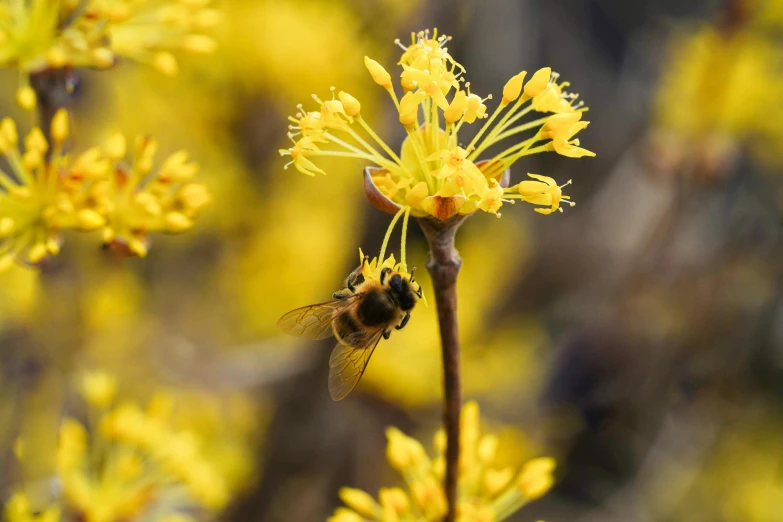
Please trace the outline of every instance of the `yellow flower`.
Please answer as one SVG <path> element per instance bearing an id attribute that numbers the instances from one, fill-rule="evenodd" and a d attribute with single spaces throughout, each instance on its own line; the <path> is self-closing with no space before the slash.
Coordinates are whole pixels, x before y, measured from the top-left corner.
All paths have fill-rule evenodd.
<path id="1" fill-rule="evenodd" d="M 517 485 L 527 499 L 534 500 L 541 497 L 551 488 L 554 483 L 553 472 L 556 466 L 554 459 L 546 457 L 531 460 L 525 464 L 517 480 Z"/>
<path id="2" fill-rule="evenodd" d="M 512 481 L 513 472 L 510 468 L 499 470 L 492 468 L 498 440 L 492 435 L 481 436 L 477 403 L 469 402 L 463 406 L 459 500 L 457 520 L 461 522 L 483 521 L 488 522 L 499 522 L 506 519 L 530 501 L 543 495 L 553 484 L 554 459 L 548 458 L 534 459 L 525 464 L 516 481 Z M 399 520 L 424 521 L 438 519 L 445 515 L 447 507 L 445 494 L 442 485 L 442 455 L 445 448 L 445 435 L 439 430 L 435 438 L 435 446 L 438 456 L 432 459 L 428 456 L 419 442 L 394 428 L 388 428 L 387 459 L 390 465 L 403 476 L 408 491 L 398 488 L 381 488 L 377 502 L 368 494 L 355 488 L 341 488 L 340 496 L 347 506 L 338 508 L 330 521 L 353 521 L 394 522 Z"/>
<path id="3" fill-rule="evenodd" d="M 34 128 L 24 140 L 25 152 L 20 155 L 16 127 L 12 120 L 4 119 L 0 124 L 0 152 L 7 158 L 12 174 L 0 170 L 0 255 L 3 259 L 14 260 L 24 264 L 41 262 L 47 255 L 56 255 L 60 248 L 59 231 L 69 228 L 89 230 L 101 225 L 103 221 L 91 196 L 95 188 L 95 180 L 106 174 L 106 165 L 88 155 L 79 155 L 69 170 L 69 159 L 63 155 L 61 145 L 67 134 L 67 117 L 64 110 L 57 113 L 52 126 L 54 140 L 51 149 L 40 129 Z"/>
<path id="4" fill-rule="evenodd" d="M 96 407 L 103 408 L 109 405 L 115 396 L 117 385 L 116 379 L 111 375 L 104 372 L 89 372 L 82 377 L 81 383 L 81 391 L 83 396 L 87 402 Z"/>
<path id="5" fill-rule="evenodd" d="M 316 154 L 320 149 L 315 143 L 320 140 L 313 136 L 306 136 L 295 142 L 294 146 L 288 149 L 280 149 L 280 155 L 289 155 L 293 160 L 284 166 L 286 168 L 292 164 L 301 172 L 308 175 L 313 176 L 317 173 L 326 175 L 326 173 L 311 162 L 306 156 L 309 154 Z"/>
<path id="6" fill-rule="evenodd" d="M 7 158 L 12 174 L 0 170 L 0 266 L 8 266 L 12 260 L 25 264 L 35 264 L 59 252 L 61 242 L 59 233 L 66 228 L 87 231 L 103 227 L 104 241 L 126 242 L 131 251 L 139 255 L 146 253 L 146 234 L 153 231 L 176 233 L 189 229 L 201 208 L 210 201 L 205 187 L 188 182 L 197 170 L 197 164 L 188 161 L 186 153 L 182 151 L 170 156 L 156 176 L 150 176 L 154 143 L 145 139 L 132 166 L 128 167 L 122 160 L 125 150 L 124 137 L 115 137 L 105 148 L 95 147 L 74 156 L 63 155 L 62 145 L 68 135 L 69 127 L 67 113 L 60 109 L 51 122 L 52 143 L 48 142 L 39 128 L 34 128 L 24 139 L 25 154 L 20 154 L 16 126 L 9 118 L 0 122 L 0 152 Z"/>
<path id="7" fill-rule="evenodd" d="M 526 75 L 526 71 L 522 71 L 508 80 L 503 89 L 502 103 L 507 104 L 517 100 L 522 92 L 523 82 Z"/>
<path id="8" fill-rule="evenodd" d="M 546 67 L 539 70 L 526 82 L 524 70 L 505 82 L 501 101 L 490 115 L 486 102 L 493 96 L 483 97 L 471 92 L 469 83 L 460 89 L 464 68 L 451 57 L 446 46 L 450 38 L 436 32 L 423 31 L 411 34 L 411 44 L 396 43 L 404 50 L 398 63 L 402 70 L 398 81 L 403 93 L 399 99 L 390 73 L 377 61 L 365 56 L 365 65 L 373 81 L 387 90 L 398 110 L 399 120 L 408 135 L 397 153 L 361 117 L 359 100 L 340 95 L 340 99 L 323 102 L 315 96 L 319 111 L 307 111 L 300 106 L 290 128 L 294 146 L 279 151 L 284 156 L 291 156 L 293 165 L 306 175 L 325 173 L 314 162 L 320 156 L 359 158 L 378 167 L 369 177 L 377 193 L 377 205 L 389 212 L 407 212 L 414 216 L 446 220 L 458 214 L 466 215 L 478 211 L 497 214 L 504 201 L 522 199 L 518 192 L 500 185 L 508 179 L 503 172 L 521 158 L 533 154 L 553 151 L 568 157 L 593 156 L 591 152 L 581 148 L 574 135 L 589 123 L 576 120 L 567 125 L 547 126 L 547 117 L 520 124 L 520 119 L 531 111 L 580 114 L 587 109 L 580 103 L 573 105 L 578 96 L 564 92 L 567 82 L 557 83 L 559 76 Z M 525 130 L 531 134 L 491 157 L 482 158 L 482 153 L 490 147 L 509 138 L 518 138 Z M 461 128 L 481 120 L 486 121 L 467 145 L 462 144 L 459 134 Z M 338 138 L 331 130 L 342 131 Z"/>
<path id="9" fill-rule="evenodd" d="M 521 199 L 535 205 L 541 205 L 551 207 L 549 208 L 534 208 L 535 211 L 542 214 L 549 214 L 557 210 L 562 212 L 560 205 L 562 201 L 573 206 L 575 203 L 568 201 L 570 197 L 562 195 L 562 187 L 571 184 L 570 180 L 565 184 L 559 187 L 553 178 L 528 173 L 528 176 L 539 181 L 523 181 L 515 187 Z"/>
<path id="10" fill-rule="evenodd" d="M 5 508 L 6 518 L 11 522 L 58 522 L 61 509 L 68 513 L 78 513 L 85 522 L 110 522 L 116 520 L 135 520 L 144 513 L 155 513 L 157 518 L 174 522 L 187 522 L 191 520 L 178 511 L 184 505 L 194 510 L 213 515 L 227 504 L 230 492 L 228 480 L 219 466 L 208 458 L 203 448 L 205 440 L 194 431 L 178 428 L 172 415 L 163 420 L 159 415 L 160 401 L 145 410 L 132 403 L 126 402 L 114 407 L 98 405 L 87 394 L 88 418 L 99 420 L 97 429 L 93 430 L 75 419 L 66 416 L 60 427 L 56 461 L 56 480 L 59 485 L 53 505 L 43 511 L 32 512 L 28 498 L 22 493 L 13 494 Z M 89 373 L 93 381 L 115 382 L 114 377 L 103 372 Z"/>
<path id="11" fill-rule="evenodd" d="M 176 59 L 169 51 L 180 50 L 191 53 L 208 53 L 214 51 L 215 41 L 204 33 L 219 21 L 219 13 L 209 7 L 209 0 L 194 2 L 167 0 L 156 2 L 139 2 L 132 0 L 88 0 L 84 2 L 47 2 L 43 0 L 10 4 L 0 11 L 0 66 L 19 68 L 21 78 L 48 68 L 85 67 L 104 69 L 114 65 L 118 56 L 153 65 L 166 74 L 174 74 L 177 69 Z M 35 94 L 25 83 L 18 91 L 17 99 L 22 108 L 31 109 L 36 105 Z"/>
<path id="12" fill-rule="evenodd" d="M 147 137 L 139 136 L 134 143 L 132 160 L 129 165 L 120 158 L 109 178 L 100 187 L 96 196 L 106 221 L 103 231 L 103 241 L 119 249 L 127 249 L 132 254 L 142 257 L 146 255 L 149 243 L 148 233 L 158 231 L 168 233 L 180 233 L 191 228 L 201 209 L 211 201 L 205 186 L 190 182 L 198 169 L 198 165 L 188 160 L 187 152 L 177 152 L 166 159 L 156 173 L 153 167 L 154 159 L 157 149 L 157 142 Z M 123 137 L 118 135 L 107 145 L 107 149 L 116 152 L 124 150 Z"/>

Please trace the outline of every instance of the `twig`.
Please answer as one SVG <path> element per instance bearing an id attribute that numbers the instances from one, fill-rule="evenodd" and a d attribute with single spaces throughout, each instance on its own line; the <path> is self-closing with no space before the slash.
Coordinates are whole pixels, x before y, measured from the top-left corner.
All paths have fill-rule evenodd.
<path id="1" fill-rule="evenodd" d="M 437 308 L 441 339 L 444 374 L 444 427 L 447 435 L 445 488 L 448 505 L 448 511 L 445 522 L 453 522 L 456 517 L 456 504 L 459 467 L 460 433 L 460 412 L 462 404 L 459 339 L 457 320 L 457 306 L 456 283 L 462 261 L 454 245 L 456 231 L 467 216 L 456 216 L 443 222 L 435 219 L 418 219 L 419 223 L 428 241 L 430 250 L 426 266 L 432 278 Z"/>

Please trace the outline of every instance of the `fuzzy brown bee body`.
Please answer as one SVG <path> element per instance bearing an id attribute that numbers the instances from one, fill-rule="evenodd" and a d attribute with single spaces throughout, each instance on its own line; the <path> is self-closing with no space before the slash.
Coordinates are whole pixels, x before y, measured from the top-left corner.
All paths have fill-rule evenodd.
<path id="1" fill-rule="evenodd" d="M 334 335 L 338 341 L 330 358 L 329 390 L 333 400 L 341 400 L 351 392 L 363 374 L 375 347 L 381 338 L 389 338 L 392 329 L 401 329 L 407 324 L 411 312 L 421 295 L 421 289 L 413 286 L 413 274 L 408 280 L 401 274 L 386 268 L 382 270 L 379 281 L 372 279 L 355 284 L 364 264 L 351 273 L 346 281 L 346 288 L 334 294 L 333 301 L 298 308 L 284 315 L 277 324 L 287 333 L 314 339 L 321 339 Z"/>

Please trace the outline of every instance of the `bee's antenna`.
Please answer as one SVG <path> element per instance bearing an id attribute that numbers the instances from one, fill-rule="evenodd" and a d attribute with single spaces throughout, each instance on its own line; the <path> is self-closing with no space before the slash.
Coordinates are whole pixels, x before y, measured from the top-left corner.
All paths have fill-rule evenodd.
<path id="1" fill-rule="evenodd" d="M 412 283 L 415 281 L 414 276 L 415 276 L 416 268 L 417 267 L 413 267 L 411 271 L 411 276 L 409 282 Z"/>

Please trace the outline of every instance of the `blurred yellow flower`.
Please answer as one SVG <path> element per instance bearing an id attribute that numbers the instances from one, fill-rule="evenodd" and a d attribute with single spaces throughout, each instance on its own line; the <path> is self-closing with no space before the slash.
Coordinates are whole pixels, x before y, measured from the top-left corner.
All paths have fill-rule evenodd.
<path id="1" fill-rule="evenodd" d="M 469 401 L 463 408 L 457 516 L 458 521 L 498 522 L 506 519 L 529 502 L 545 494 L 554 483 L 553 474 L 555 463 L 552 458 L 538 458 L 527 462 L 515 480 L 513 468 L 493 468 L 499 441 L 494 434 L 481 435 L 478 404 Z M 430 459 L 421 443 L 394 428 L 387 428 L 388 441 L 386 455 L 389 463 L 405 480 L 407 491 L 400 488 L 381 488 L 377 500 L 362 490 L 343 487 L 338 494 L 347 507 L 339 507 L 328 521 L 337 522 L 365 521 L 394 522 L 401 520 L 425 521 L 439 519 L 445 515 L 447 507 L 445 494 L 441 483 L 445 470 L 444 454 L 446 443 L 445 433 L 440 429 L 434 437 L 436 456 Z"/>
<path id="2" fill-rule="evenodd" d="M 390 73 L 378 62 L 365 55 L 365 65 L 373 81 L 389 93 L 399 112 L 399 119 L 408 134 L 399 156 L 375 133 L 359 112 L 359 103 L 354 97 L 335 99 L 332 87 L 332 99 L 325 102 L 314 96 L 321 109 L 308 112 L 300 105 L 289 134 L 295 145 L 279 152 L 292 158 L 291 164 L 307 175 L 326 174 L 311 161 L 318 156 L 356 157 L 379 167 L 372 174 L 372 181 L 386 203 L 382 203 L 385 209 L 409 207 L 411 215 L 418 217 L 431 216 L 444 221 L 457 214 L 469 214 L 479 210 L 497 215 L 503 203 L 515 199 L 528 200 L 518 194 L 516 187 L 505 189 L 504 171 L 522 157 L 540 152 L 553 151 L 568 157 L 595 156 L 592 152 L 582 149 L 574 135 L 586 127 L 589 122 L 577 122 L 586 108 L 574 103 L 578 96 L 562 91 L 569 83 L 557 83 L 558 75 L 547 68 L 537 71 L 526 84 L 524 70 L 512 77 L 504 87 L 502 100 L 490 117 L 485 103 L 491 96 L 483 98 L 471 92 L 469 82 L 462 90 L 464 67 L 453 59 L 445 45 L 451 40 L 436 31 L 413 33 L 408 47 L 396 42 L 404 51 L 398 64 L 402 67 L 400 82 L 404 95 L 398 100 Z M 532 111 L 577 114 L 570 125 L 547 127 L 547 117 L 514 126 L 518 121 Z M 500 141 L 526 131 L 538 129 L 531 137 L 484 161 L 479 161 L 480 153 Z M 458 133 L 463 124 L 481 119 L 487 121 L 466 147 L 460 147 Z M 491 125 L 507 107 L 511 107 L 495 126 Z M 342 104 L 347 100 L 351 104 L 350 115 Z M 445 129 L 440 125 L 441 112 L 445 123 Z M 454 90 L 451 101 L 446 97 Z"/>
<path id="3" fill-rule="evenodd" d="M 26 2 L 6 2 L 0 5 L 0 67 L 17 67 L 23 82 L 16 97 L 22 108 L 31 109 L 36 105 L 35 94 L 26 82 L 28 75 L 51 68 L 89 67 L 103 69 L 113 66 L 118 58 L 126 58 L 152 65 L 165 74 L 176 74 L 177 62 L 171 51 L 181 50 L 192 53 L 209 53 L 215 49 L 215 41 L 204 33 L 220 21 L 220 13 L 209 7 L 209 0 L 203 1 L 166 0 L 155 2 L 139 2 L 135 0 L 90 0 L 83 2 L 55 0 L 33 0 Z"/>
<path id="4" fill-rule="evenodd" d="M 154 176 L 150 176 L 156 145 L 147 138 L 137 139 L 134 161 L 129 168 L 122 161 L 125 155 L 125 144 L 123 136 L 117 136 L 103 149 L 94 147 L 73 158 L 63 153 L 63 143 L 69 135 L 68 114 L 61 108 L 51 122 L 51 144 L 37 126 L 24 139 L 25 153 L 20 155 L 17 130 L 13 121 L 7 118 L 0 122 L 0 153 L 5 156 L 11 169 L 10 174 L 0 170 L 0 269 L 7 269 L 14 260 L 26 264 L 40 263 L 46 256 L 56 255 L 60 248 L 60 232 L 65 229 L 88 231 L 103 227 L 104 241 L 126 244 L 132 253 L 143 256 L 147 252 L 146 235 L 153 231 L 177 233 L 190 229 L 200 209 L 211 200 L 205 186 L 188 182 L 198 169 L 196 164 L 188 161 L 187 153 L 181 151 L 168 158 Z"/>
<path id="5" fill-rule="evenodd" d="M 134 519 L 145 513 L 155 512 L 159 517 L 184 517 L 189 509 L 216 511 L 222 509 L 229 500 L 230 484 L 218 467 L 204 457 L 202 440 L 197 432 L 176 427 L 168 414 L 174 399 L 160 392 L 145 410 L 130 401 L 113 405 L 112 397 L 116 386 L 114 377 L 101 371 L 85 374 L 80 386 L 83 398 L 87 401 L 89 422 L 85 424 L 71 417 L 65 417 L 61 423 L 56 458 L 56 476 L 63 489 L 45 511 L 31 510 L 29 500 L 22 489 L 14 494 L 5 508 L 8 522 L 57 522 L 61 511 L 72 513 L 85 522 L 109 522 Z"/>

